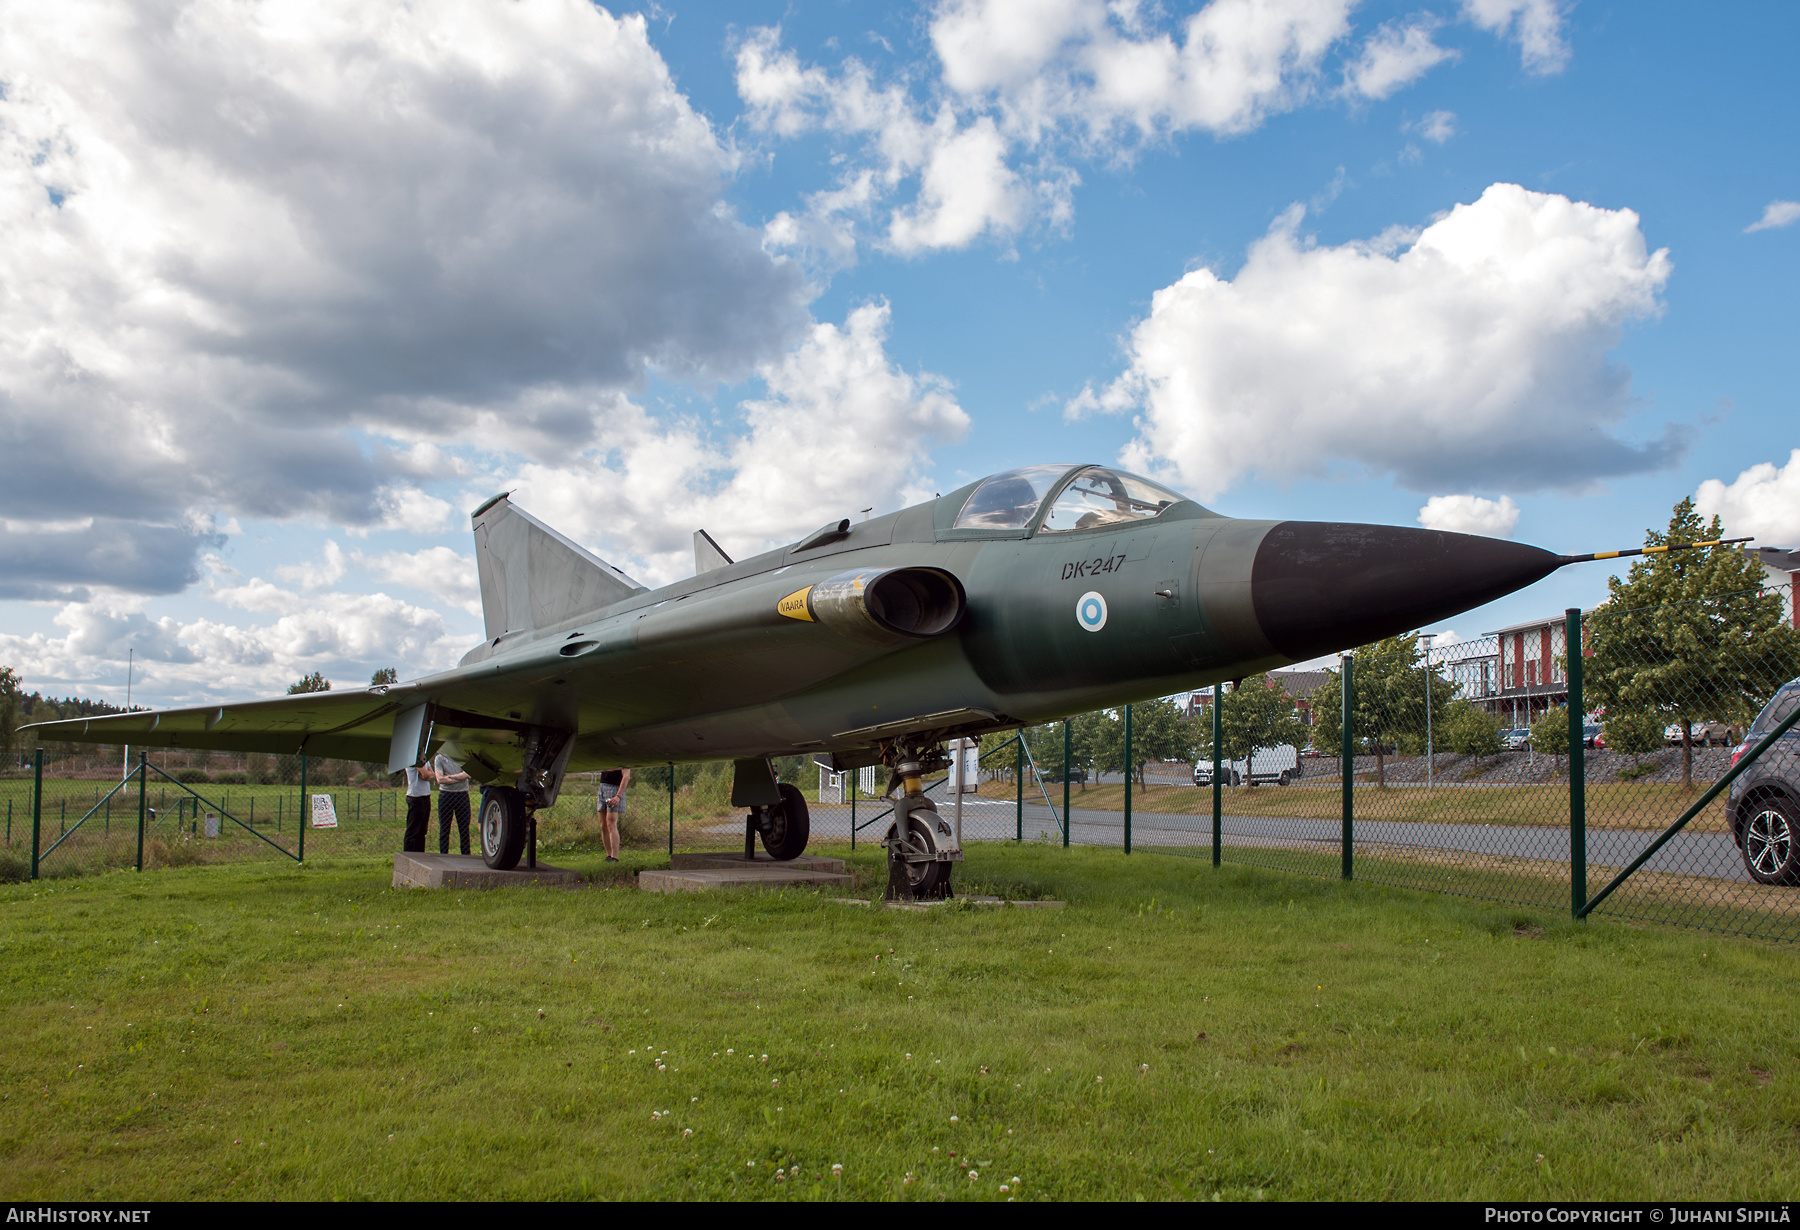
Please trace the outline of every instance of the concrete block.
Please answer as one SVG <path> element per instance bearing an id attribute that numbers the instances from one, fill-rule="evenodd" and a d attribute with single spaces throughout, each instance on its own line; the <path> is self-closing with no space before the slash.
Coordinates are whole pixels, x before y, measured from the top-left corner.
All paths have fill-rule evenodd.
<path id="1" fill-rule="evenodd" d="M 819 886 L 846 889 L 853 887 L 853 876 L 839 872 L 808 870 L 770 862 L 762 865 L 740 865 L 736 867 L 648 870 L 638 873 L 638 883 L 641 890 L 660 892 L 700 891 L 710 889 L 748 887 L 788 887 Z"/>
<path id="2" fill-rule="evenodd" d="M 766 868 L 845 873 L 845 860 L 804 854 L 792 860 L 778 863 L 760 852 L 755 860 L 746 861 L 741 850 L 734 851 L 693 853 L 689 852 L 677 853 L 672 856 L 672 870 Z"/>
<path id="3" fill-rule="evenodd" d="M 416 888 L 492 888 L 520 886 L 573 887 L 581 883 L 580 873 L 539 863 L 535 869 L 528 869 L 522 864 L 512 871 L 498 871 L 487 867 L 481 858 L 472 856 L 418 853 L 400 853 L 395 855 L 393 886 Z"/>

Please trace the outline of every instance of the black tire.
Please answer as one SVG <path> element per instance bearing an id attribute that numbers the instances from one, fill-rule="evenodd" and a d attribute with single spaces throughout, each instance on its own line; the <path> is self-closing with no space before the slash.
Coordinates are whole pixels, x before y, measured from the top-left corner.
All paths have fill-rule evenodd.
<path id="1" fill-rule="evenodd" d="M 1760 884 L 1789 886 L 1800 884 L 1800 808 L 1787 798 L 1771 797 L 1756 803 L 1745 821 L 1740 845 L 1744 865 L 1751 878 Z"/>
<path id="2" fill-rule="evenodd" d="M 924 862 L 907 862 L 904 869 L 915 897 L 928 895 L 937 889 L 946 864 L 936 861 Z M 936 853 L 936 838 L 928 820 L 922 819 L 920 812 L 908 816 L 908 836 L 905 846 L 915 853 Z M 921 813 L 935 818 L 935 811 Z"/>
<path id="3" fill-rule="evenodd" d="M 790 783 L 782 782 L 778 786 L 781 802 L 767 809 L 765 826 L 761 826 L 762 842 L 767 853 L 775 861 L 788 861 L 801 856 L 808 842 L 810 831 L 809 809 L 802 792 Z"/>
<path id="4" fill-rule="evenodd" d="M 478 826 L 483 860 L 488 867 L 497 870 L 511 870 L 517 866 L 522 855 L 527 835 L 528 818 L 523 794 L 517 788 L 495 787 L 484 791 Z"/>
<path id="5" fill-rule="evenodd" d="M 1235 788 L 1241 786 L 1241 778 L 1239 773 L 1235 770 L 1230 773 L 1229 784 Z"/>
<path id="6" fill-rule="evenodd" d="M 1291 784 L 1292 779 L 1290 770 L 1284 770 L 1280 773 L 1278 784 L 1282 786 L 1287 786 Z"/>

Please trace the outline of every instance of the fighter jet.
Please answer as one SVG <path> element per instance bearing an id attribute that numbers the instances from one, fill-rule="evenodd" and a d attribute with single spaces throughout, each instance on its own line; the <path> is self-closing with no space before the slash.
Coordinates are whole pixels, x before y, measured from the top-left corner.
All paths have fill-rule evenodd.
<path id="1" fill-rule="evenodd" d="M 1239 678 L 1417 628 L 1488 602 L 1540 579 L 1573 558 L 1486 537 L 1379 525 L 1225 517 L 1151 480 L 1107 466 L 1050 464 L 1005 471 L 911 508 L 865 521 L 835 520 L 785 547 L 736 562 L 702 529 L 695 534 L 696 576 L 651 590 L 498 495 L 472 513 L 486 636 L 454 669 L 405 683 L 31 726 L 44 739 L 307 755 L 385 762 L 394 772 L 441 748 L 485 787 L 477 825 L 487 865 L 511 869 L 535 836 L 534 811 L 553 804 L 569 771 L 733 759 L 733 802 L 774 860 L 795 859 L 809 841 L 808 808 L 799 789 L 774 777 L 769 758 L 804 753 L 837 770 L 884 765 L 896 806 L 887 835 L 890 883 L 902 896 L 943 894 L 962 850 L 922 789 L 921 778 L 947 764 L 946 743 Z"/>

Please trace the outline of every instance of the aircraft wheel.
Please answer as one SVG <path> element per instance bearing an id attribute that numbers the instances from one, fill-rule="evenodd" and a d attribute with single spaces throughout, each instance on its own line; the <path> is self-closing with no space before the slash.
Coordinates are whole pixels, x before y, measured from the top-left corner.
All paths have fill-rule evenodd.
<path id="1" fill-rule="evenodd" d="M 762 830 L 762 841 L 765 849 L 772 859 L 779 861 L 791 860 L 800 856 L 808 843 L 810 832 L 809 810 L 802 791 L 790 783 L 782 782 L 778 786 L 781 802 L 767 809 L 767 824 Z"/>
<path id="2" fill-rule="evenodd" d="M 936 861 L 926 862 L 906 862 L 905 870 L 912 892 L 917 896 L 928 895 L 937 889 L 946 864 Z M 915 853 L 936 853 L 935 837 L 928 822 L 915 815 L 908 817 L 907 831 L 903 848 Z"/>
<path id="3" fill-rule="evenodd" d="M 517 789 L 509 787 L 494 787 L 484 792 L 478 826 L 483 859 L 488 867 L 498 870 L 512 870 L 519 863 L 525 842 L 528 821 L 523 793 Z"/>
<path id="4" fill-rule="evenodd" d="M 1748 874 L 1758 883 L 1773 885 L 1793 885 L 1800 882 L 1800 826 L 1794 805 L 1784 798 L 1770 798 L 1763 801 L 1745 825 L 1741 844 L 1743 861 Z"/>

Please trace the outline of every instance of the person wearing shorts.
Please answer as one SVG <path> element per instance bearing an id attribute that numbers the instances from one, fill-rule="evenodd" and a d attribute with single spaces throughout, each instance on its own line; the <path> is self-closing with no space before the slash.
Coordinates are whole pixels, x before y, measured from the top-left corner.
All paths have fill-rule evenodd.
<path id="1" fill-rule="evenodd" d="M 407 810 L 402 852 L 424 852 L 430 823 L 430 800 L 434 771 L 430 765 L 422 763 L 405 768 Z"/>
<path id="2" fill-rule="evenodd" d="M 625 790 L 631 775 L 629 768 L 616 768 L 602 772 L 597 790 L 597 813 L 601 822 L 603 841 L 607 852 L 605 862 L 617 862 L 620 843 L 618 823 L 625 802 Z"/>
<path id="3" fill-rule="evenodd" d="M 471 816 L 469 797 L 470 776 L 446 756 L 441 754 L 436 757 L 433 774 L 439 788 L 439 837 L 440 853 L 448 853 L 450 830 L 453 822 L 457 825 L 460 841 L 460 854 L 470 855 L 469 831 Z"/>

